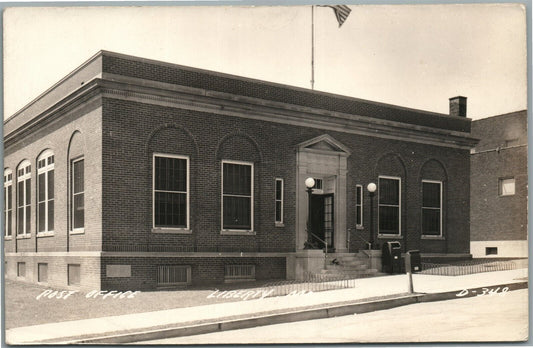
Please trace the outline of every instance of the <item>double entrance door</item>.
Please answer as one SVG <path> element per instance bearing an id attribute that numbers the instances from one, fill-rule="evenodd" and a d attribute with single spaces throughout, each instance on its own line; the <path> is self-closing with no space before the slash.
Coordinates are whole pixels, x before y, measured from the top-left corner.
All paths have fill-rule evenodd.
<path id="1" fill-rule="evenodd" d="M 327 243 L 328 247 L 328 251 L 333 249 L 334 239 L 334 194 L 318 195 L 313 194 L 311 197 L 311 232 L 316 236 Z M 320 246 L 324 249 L 324 243 L 317 241 Z"/>

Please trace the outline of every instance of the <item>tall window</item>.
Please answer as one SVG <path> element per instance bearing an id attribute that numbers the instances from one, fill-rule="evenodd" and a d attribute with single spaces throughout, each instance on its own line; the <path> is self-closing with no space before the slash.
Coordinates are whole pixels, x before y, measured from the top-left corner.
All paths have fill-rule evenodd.
<path id="1" fill-rule="evenodd" d="M 29 161 L 24 161 L 19 167 L 17 171 L 17 235 L 29 235 L 31 230 L 31 166 Z"/>
<path id="2" fill-rule="evenodd" d="M 401 179 L 396 177 L 379 177 L 379 202 L 378 206 L 379 212 L 379 233 L 389 235 L 400 235 L 401 233 L 401 188 Z"/>
<path id="3" fill-rule="evenodd" d="M 71 194 L 72 216 L 72 229 L 74 232 L 79 231 L 83 231 L 84 227 L 84 158 L 79 158 L 81 159 L 76 159 L 71 162 L 71 168 L 72 172 L 71 181 Z"/>
<path id="4" fill-rule="evenodd" d="M 356 185 L 356 226 L 358 227 L 362 227 L 363 225 L 363 187 L 360 185 Z"/>
<path id="5" fill-rule="evenodd" d="M 222 161 L 222 198 L 223 202 L 222 207 L 222 225 L 224 230 L 252 230 L 253 222 L 253 164 L 242 162 L 236 162 Z"/>
<path id="6" fill-rule="evenodd" d="M 188 157 L 157 154 L 154 157 L 154 194 L 153 198 L 154 204 L 154 228 L 177 228 L 188 229 L 189 221 L 189 198 L 188 194 L 189 188 L 189 184 L 188 180 L 189 174 L 189 168 Z"/>
<path id="7" fill-rule="evenodd" d="M 37 163 L 38 170 L 37 171 L 38 178 L 37 195 L 38 232 L 50 232 L 54 230 L 54 156 L 52 152 L 48 151 L 40 156 Z"/>
<path id="8" fill-rule="evenodd" d="M 279 224 L 283 224 L 283 205 L 284 195 L 283 197 L 284 184 L 283 179 L 276 179 L 275 184 L 276 182 L 275 195 L 275 223 Z"/>
<path id="9" fill-rule="evenodd" d="M 4 234 L 7 238 L 12 236 L 12 170 L 8 169 L 4 171 Z"/>
<path id="10" fill-rule="evenodd" d="M 422 235 L 437 236 L 442 236 L 442 183 L 439 181 L 435 181 L 423 180 L 422 185 Z"/>

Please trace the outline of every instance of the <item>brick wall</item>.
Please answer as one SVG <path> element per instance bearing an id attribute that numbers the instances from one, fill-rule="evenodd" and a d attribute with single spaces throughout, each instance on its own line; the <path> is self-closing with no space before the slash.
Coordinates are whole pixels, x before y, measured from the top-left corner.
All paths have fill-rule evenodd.
<path id="1" fill-rule="evenodd" d="M 148 250 L 149 245 L 160 244 L 211 246 L 233 246 L 247 248 L 295 248 L 295 204 L 296 145 L 317 136 L 327 133 L 348 147 L 352 153 L 348 159 L 347 210 L 347 227 L 355 227 L 355 184 L 361 184 L 365 187 L 371 181 L 377 182 L 378 175 L 396 175 L 399 167 L 402 171 L 402 231 L 407 232 L 407 249 L 421 249 L 426 252 L 469 252 L 469 230 L 469 155 L 468 151 L 421 144 L 360 136 L 343 133 L 205 113 L 105 98 L 103 135 L 104 149 L 103 171 L 104 179 L 104 250 L 111 250 L 120 244 L 137 244 L 139 248 Z M 152 208 L 152 152 L 157 151 L 191 156 L 191 223 L 192 235 L 151 234 Z M 255 174 L 255 236 L 229 236 L 220 234 L 220 159 L 229 159 L 253 161 Z M 446 177 L 444 185 L 447 201 L 444 208 L 445 222 L 444 240 L 436 241 L 420 241 L 421 179 Z M 274 186 L 276 177 L 285 179 L 285 227 L 274 227 Z M 438 174 L 431 168 L 422 174 L 422 167 L 432 159 L 443 165 Z M 364 220 L 369 221 L 369 195 L 364 189 Z M 361 247 L 356 238 L 351 238 L 352 251 Z M 357 232 L 368 236 L 368 223 Z M 395 158 L 396 167 L 392 168 L 390 158 Z M 377 230 L 377 210 L 375 226 Z"/>
<path id="2" fill-rule="evenodd" d="M 235 264 L 236 265 L 255 265 L 255 275 L 257 280 L 274 279 L 286 279 L 286 274 L 285 270 L 286 264 L 285 257 L 202 257 L 163 257 L 159 258 L 151 257 L 110 257 L 104 256 L 101 263 L 102 281 L 102 289 L 111 290 L 151 290 L 157 288 L 157 271 L 158 265 L 178 265 L 191 266 L 192 285 L 207 284 L 214 284 L 224 282 L 224 273 L 225 265 Z M 131 277 L 106 277 L 106 271 L 107 265 L 131 265 Z"/>
<path id="3" fill-rule="evenodd" d="M 330 94 L 313 92 L 298 88 L 269 83 L 262 81 L 242 78 L 164 63 L 106 53 L 103 58 L 102 68 L 104 72 L 126 76 L 215 91 L 234 94 L 299 105 L 383 119 L 409 123 L 458 131 L 470 132 L 470 120 L 463 118 L 450 118 L 445 115 L 404 108 L 395 107 L 390 105 Z"/>
<path id="4" fill-rule="evenodd" d="M 278 125 L 272 124 L 265 128 L 262 124 L 256 122 L 135 103 L 104 99 L 105 114 L 103 139 L 105 152 L 103 163 L 104 187 L 103 225 L 107 227 L 104 236 L 104 250 L 116 250 L 117 245 L 130 244 L 149 250 L 153 245 L 180 245 L 204 247 L 227 247 L 240 246 L 251 249 L 279 248 L 294 248 L 294 218 L 290 219 L 295 210 L 294 195 L 290 194 L 291 187 L 295 187 L 294 178 L 294 153 L 281 152 L 273 133 L 282 131 Z M 152 162 L 153 152 L 160 152 L 190 156 L 190 226 L 193 235 L 165 234 L 152 233 Z M 246 160 L 254 163 L 254 220 L 255 236 L 221 236 L 220 200 L 221 184 L 221 161 L 222 157 L 233 160 Z M 274 190 L 276 177 L 284 178 L 286 187 L 285 215 L 287 222 L 284 227 L 275 227 L 274 216 Z"/>
<path id="5" fill-rule="evenodd" d="M 402 177 L 402 237 L 400 241 L 404 251 L 418 249 L 426 253 L 467 253 L 469 249 L 469 152 L 465 150 L 442 148 L 434 146 L 405 142 L 357 137 L 358 143 L 351 146 L 352 154 L 348 159 L 349 163 L 347 202 L 355 202 L 355 184 L 363 185 L 364 209 L 364 229 L 355 230 L 355 208 L 348 207 L 347 223 L 353 234 L 358 234 L 367 240 L 369 239 L 370 219 L 370 197 L 366 187 L 368 183 L 373 182 L 377 184 L 379 175 Z M 421 240 L 421 232 L 422 179 L 443 180 L 443 217 L 443 240 Z M 377 192 L 374 198 L 374 241 L 380 245 L 386 241 L 399 240 L 383 237 L 377 237 L 378 223 L 378 200 Z M 364 248 L 364 245 L 358 238 L 351 236 L 351 250 Z M 340 136 L 336 138 L 347 145 L 349 140 Z"/>
<path id="6" fill-rule="evenodd" d="M 12 207 L 13 221 L 12 227 L 13 237 L 4 241 L 5 252 L 65 251 L 92 251 L 101 250 L 101 189 L 102 185 L 101 170 L 101 110 L 98 100 L 84 104 L 82 108 L 66 115 L 60 119 L 39 128 L 32 133 L 5 149 L 4 168 L 9 168 L 13 170 L 13 203 Z M 36 202 L 37 198 L 37 158 L 46 149 L 52 150 L 55 158 L 54 169 L 54 232 L 52 236 L 40 237 L 36 240 L 37 224 Z M 70 229 L 69 220 L 70 213 L 68 188 L 69 178 L 69 166 L 70 160 L 83 154 L 85 163 L 85 233 L 76 235 L 69 235 L 67 244 L 67 233 Z M 19 163 L 27 158 L 31 164 L 31 233 L 28 239 L 15 239 L 16 233 L 16 217 L 17 211 L 16 170 Z"/>
<path id="7" fill-rule="evenodd" d="M 100 256 L 83 256 L 78 254 L 68 255 L 65 252 L 60 255 L 51 255 L 46 253 L 40 255 L 24 253 L 20 253 L 17 255 L 11 254 L 5 257 L 5 273 L 8 279 L 11 279 L 24 282 L 37 283 L 48 288 L 59 289 L 84 290 L 82 291 L 100 290 Z M 68 278 L 68 264 L 80 265 L 80 285 L 69 285 Z M 38 263 L 43 263 L 47 265 L 47 280 L 38 281 Z M 25 263 L 25 276 L 21 277 L 17 276 L 17 264 L 20 262 Z"/>
<path id="8" fill-rule="evenodd" d="M 98 99 L 94 99 L 52 123 L 47 123 L 5 149 L 4 168 L 10 168 L 13 172 L 13 204 L 12 208 L 13 220 L 12 226 L 13 237 L 4 239 L 4 248 L 6 264 L 6 273 L 9 279 L 38 283 L 38 263 L 46 263 L 48 270 L 48 281 L 40 283 L 46 287 L 88 290 L 98 290 L 100 286 L 100 262 L 98 256 L 80 256 L 76 251 L 101 251 L 101 213 L 102 209 L 101 202 L 101 105 Z M 36 237 L 37 227 L 37 158 L 46 149 L 53 150 L 54 157 L 54 230 L 52 235 Z M 66 235 L 70 231 L 69 174 L 70 170 L 69 166 L 70 160 L 83 155 L 85 163 L 84 177 L 85 223 L 84 234 Z M 16 170 L 19 163 L 27 158 L 31 164 L 31 232 L 28 238 L 16 239 L 16 210 L 17 201 Z M 81 284 L 73 286 L 68 286 L 68 264 L 79 264 Z M 26 277 L 17 277 L 17 265 L 20 261 L 25 263 Z"/>

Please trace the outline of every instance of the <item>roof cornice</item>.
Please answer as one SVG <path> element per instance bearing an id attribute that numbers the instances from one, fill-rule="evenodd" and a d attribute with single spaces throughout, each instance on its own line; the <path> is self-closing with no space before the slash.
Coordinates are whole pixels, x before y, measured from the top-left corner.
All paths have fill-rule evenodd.
<path id="1" fill-rule="evenodd" d="M 4 134 L 4 149 L 6 149 L 19 139 L 23 139 L 28 135 L 39 129 L 44 125 L 66 114 L 82 104 L 83 103 L 99 95 L 99 88 L 98 79 L 94 79 L 89 82 L 80 88 L 51 106 L 28 121 L 21 126 L 9 132 Z"/>
<path id="2" fill-rule="evenodd" d="M 471 138 L 469 133 L 430 127 L 320 109 L 274 101 L 165 83 L 104 73 L 100 77 L 94 78 L 83 85 L 21 126 L 5 134 L 5 143 L 6 147 L 14 139 L 31 131 L 51 118 L 55 118 L 96 94 L 109 98 L 132 100 L 138 102 L 238 117 L 324 129 L 366 136 L 399 140 L 441 146 L 465 149 L 469 149 L 477 143 L 476 139 Z"/>

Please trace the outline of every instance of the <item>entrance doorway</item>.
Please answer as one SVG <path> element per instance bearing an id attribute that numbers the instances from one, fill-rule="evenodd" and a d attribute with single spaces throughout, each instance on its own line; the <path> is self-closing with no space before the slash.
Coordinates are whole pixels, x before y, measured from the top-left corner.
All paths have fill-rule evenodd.
<path id="1" fill-rule="evenodd" d="M 333 231 L 334 231 L 334 194 L 328 194 L 326 195 L 311 195 L 311 232 L 316 236 L 326 242 L 328 246 L 328 251 L 333 251 L 334 239 Z M 324 249 L 324 243 L 317 241 L 320 246 Z"/>

